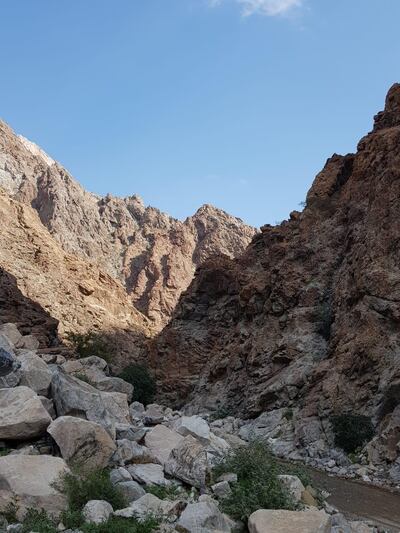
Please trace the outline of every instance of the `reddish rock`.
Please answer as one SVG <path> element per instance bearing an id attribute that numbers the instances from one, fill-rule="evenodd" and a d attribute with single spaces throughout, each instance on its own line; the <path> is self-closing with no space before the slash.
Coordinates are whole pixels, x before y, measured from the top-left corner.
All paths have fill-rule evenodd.
<path id="1" fill-rule="evenodd" d="M 331 156 L 309 191 L 304 211 L 277 227 L 263 226 L 240 259 L 219 258 L 204 264 L 181 299 L 171 322 L 153 343 L 151 357 L 164 397 L 179 405 L 191 400 L 199 407 L 215 408 L 219 405 L 248 417 L 280 407 L 301 407 L 300 416 L 318 415 L 323 418 L 334 412 L 353 410 L 374 416 L 376 424 L 400 403 L 398 354 L 400 347 L 400 84 L 389 90 L 385 111 L 377 115 L 374 130 L 359 142 L 357 154 Z"/>

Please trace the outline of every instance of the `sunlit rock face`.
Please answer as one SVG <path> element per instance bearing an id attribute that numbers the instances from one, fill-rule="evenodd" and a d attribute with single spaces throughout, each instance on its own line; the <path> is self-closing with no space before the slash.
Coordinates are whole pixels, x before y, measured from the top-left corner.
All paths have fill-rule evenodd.
<path id="1" fill-rule="evenodd" d="M 239 219 L 209 205 L 204 205 L 191 217 L 182 222 L 152 207 L 146 207 L 137 195 L 124 198 L 117 198 L 110 195 L 103 197 L 87 192 L 71 176 L 67 171 L 33 143 L 16 134 L 5 124 L 0 121 L 0 186 L 14 199 L 31 206 L 37 211 L 41 221 L 65 250 L 94 263 L 101 269 L 120 281 L 126 289 L 134 306 L 148 317 L 157 330 L 169 321 L 181 293 L 189 286 L 197 266 L 214 255 L 224 254 L 230 257 L 236 257 L 242 253 L 255 233 L 255 229 L 246 225 Z"/>

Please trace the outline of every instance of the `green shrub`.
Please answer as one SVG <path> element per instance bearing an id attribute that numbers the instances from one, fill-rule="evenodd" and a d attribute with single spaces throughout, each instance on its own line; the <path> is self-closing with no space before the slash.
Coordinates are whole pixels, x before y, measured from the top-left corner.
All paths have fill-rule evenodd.
<path id="1" fill-rule="evenodd" d="M 130 383 L 134 386 L 133 401 L 138 401 L 146 405 L 153 401 L 156 391 L 156 384 L 147 367 L 137 364 L 133 364 L 126 367 L 126 368 L 117 376 Z"/>
<path id="2" fill-rule="evenodd" d="M 68 338 L 80 358 L 83 358 L 91 356 L 97 356 L 109 362 L 112 357 L 114 350 L 105 337 L 105 336 L 100 333 L 94 332 L 89 332 L 84 334 L 74 333 L 68 334 Z"/>
<path id="3" fill-rule="evenodd" d="M 79 529 L 82 523 L 84 523 L 84 518 L 81 510 L 72 510 L 68 509 L 61 514 L 61 521 L 67 529 Z"/>
<path id="4" fill-rule="evenodd" d="M 104 500 L 110 503 L 114 509 L 120 509 L 126 507 L 128 504 L 121 491 L 110 482 L 109 473 L 107 470 L 98 470 L 83 474 L 81 477 L 72 473 L 68 473 L 62 478 L 59 489 L 67 496 L 69 513 L 79 513 L 87 502 L 91 500 Z"/>
<path id="5" fill-rule="evenodd" d="M 35 532 L 36 533 L 57 533 L 57 529 L 54 522 L 47 514 L 44 510 L 29 509 L 25 517 L 23 524 L 22 532 L 25 533 Z"/>
<path id="6" fill-rule="evenodd" d="M 258 509 L 296 509 L 296 505 L 278 478 L 278 474 L 287 473 L 282 465 L 278 464 L 264 444 L 260 442 L 254 442 L 246 446 L 238 448 L 219 465 L 215 468 L 213 473 L 215 478 L 226 472 L 236 473 L 238 477 L 238 482 L 232 485 L 232 494 L 221 501 L 223 510 L 233 518 L 246 522 L 249 516 Z"/>
<path id="7" fill-rule="evenodd" d="M 335 445 L 343 449 L 347 453 L 354 453 L 371 439 L 374 435 L 374 429 L 370 418 L 366 416 L 348 413 L 331 417 L 331 422 L 334 435 Z"/>

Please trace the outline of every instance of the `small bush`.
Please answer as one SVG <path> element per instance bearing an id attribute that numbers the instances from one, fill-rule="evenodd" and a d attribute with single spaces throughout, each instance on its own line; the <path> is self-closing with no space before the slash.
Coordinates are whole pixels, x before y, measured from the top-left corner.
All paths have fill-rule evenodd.
<path id="1" fill-rule="evenodd" d="M 214 469 L 214 476 L 218 478 L 222 473 L 231 472 L 236 473 L 239 481 L 233 485 L 231 495 L 221 501 L 223 510 L 233 518 L 246 522 L 251 514 L 258 509 L 296 509 L 296 505 L 278 478 L 279 474 L 288 473 L 273 457 L 266 446 L 260 442 L 254 442 L 249 445 L 238 448 Z"/>
<path id="2" fill-rule="evenodd" d="M 331 422 L 334 435 L 335 445 L 343 449 L 347 453 L 354 453 L 371 439 L 374 435 L 374 429 L 370 418 L 364 415 L 350 414 L 343 414 L 331 417 Z"/>
<path id="3" fill-rule="evenodd" d="M 133 401 L 138 401 L 146 405 L 153 401 L 156 391 L 156 384 L 147 367 L 136 364 L 128 366 L 117 376 L 130 383 L 134 386 L 133 397 Z"/>
<path id="4" fill-rule="evenodd" d="M 118 488 L 111 483 L 108 470 L 96 470 L 81 476 L 70 473 L 66 474 L 61 481 L 60 486 L 60 490 L 67 496 L 68 506 L 70 513 L 79 513 L 87 502 L 91 500 L 104 500 L 110 503 L 114 509 L 120 509 L 127 506 L 127 502 L 122 493 Z"/>
<path id="5" fill-rule="evenodd" d="M 36 533 L 57 533 L 57 529 L 54 522 L 47 514 L 44 510 L 29 509 L 25 517 L 23 524 L 22 532 L 25 533 L 35 532 Z"/>
<path id="6" fill-rule="evenodd" d="M 89 332 L 85 334 L 71 333 L 68 335 L 68 339 L 71 343 L 80 358 L 83 358 L 91 356 L 97 356 L 109 362 L 112 357 L 114 350 L 103 334 L 95 332 Z"/>

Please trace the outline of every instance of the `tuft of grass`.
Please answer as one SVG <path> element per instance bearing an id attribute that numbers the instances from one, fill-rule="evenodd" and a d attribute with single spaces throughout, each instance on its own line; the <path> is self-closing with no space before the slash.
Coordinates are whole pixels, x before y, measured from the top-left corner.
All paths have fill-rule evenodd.
<path id="1" fill-rule="evenodd" d="M 183 494 L 179 486 L 175 485 L 161 486 L 154 485 L 150 485 L 146 487 L 146 491 L 154 495 L 160 499 L 172 500 L 172 501 L 178 498 Z"/>
<path id="2" fill-rule="evenodd" d="M 246 522 L 251 514 L 258 509 L 284 509 L 293 510 L 298 507 L 288 492 L 278 478 L 281 473 L 289 473 L 278 463 L 264 443 L 256 441 L 246 446 L 239 447 L 226 457 L 223 462 L 215 467 L 213 474 L 216 478 L 224 473 L 231 472 L 236 473 L 239 481 L 231 487 L 232 493 L 221 502 L 223 511 L 235 519 Z"/>
<path id="3" fill-rule="evenodd" d="M 47 514 L 44 510 L 39 510 L 30 508 L 28 511 L 23 522 L 22 533 L 28 533 L 32 532 L 39 533 L 57 533 L 57 529 L 54 522 Z"/>
<path id="4" fill-rule="evenodd" d="M 132 518 L 125 518 L 112 516 L 107 522 L 98 525 L 92 524 L 85 524 L 79 527 L 83 533 L 150 533 L 158 529 L 160 521 L 153 517 L 148 517 L 142 521 Z"/>
<path id="5" fill-rule="evenodd" d="M 149 371 L 147 367 L 137 364 L 133 364 L 126 367 L 118 376 L 125 381 L 133 385 L 134 389 L 133 394 L 132 401 L 138 401 L 146 405 L 152 402 L 156 393 L 156 384 L 155 380 Z"/>
<path id="6" fill-rule="evenodd" d="M 65 474 L 61 481 L 59 489 L 67 496 L 69 512 L 74 513 L 79 513 L 87 502 L 91 500 L 104 500 L 110 503 L 114 510 L 126 507 L 128 504 L 124 496 L 117 486 L 111 483 L 108 470 L 96 470 L 86 473 L 81 476 L 71 473 Z"/>
<path id="7" fill-rule="evenodd" d="M 73 378 L 74 377 L 94 387 L 96 387 L 95 383 L 90 380 L 85 374 L 81 373 L 75 373 L 77 374 L 73 374 Z"/>
<path id="8" fill-rule="evenodd" d="M 0 457 L 7 456 L 12 450 L 8 448 L 2 448 L 4 449 L 0 449 Z"/>

